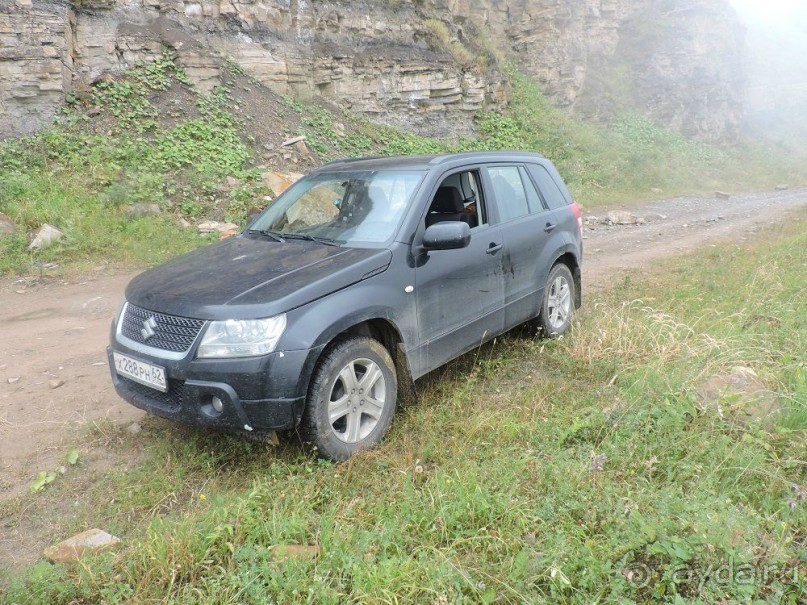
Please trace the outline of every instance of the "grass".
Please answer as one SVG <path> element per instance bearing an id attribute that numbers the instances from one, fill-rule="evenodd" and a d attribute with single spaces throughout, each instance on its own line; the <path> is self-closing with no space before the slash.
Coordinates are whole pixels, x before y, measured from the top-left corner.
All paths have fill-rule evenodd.
<path id="1" fill-rule="evenodd" d="M 84 517 L 75 526 L 102 526 L 125 539 L 120 552 L 85 559 L 79 567 L 39 564 L 8 581 L 3 603 L 497 603 L 798 603 L 807 596 L 807 500 L 801 495 L 807 485 L 807 375 L 804 270 L 807 265 L 807 237 L 803 215 L 784 229 L 770 230 L 758 244 L 727 245 L 672 261 L 646 278 L 628 280 L 588 301 L 570 337 L 543 343 L 512 333 L 456 361 L 420 383 L 421 402 L 400 411 L 386 444 L 340 465 L 316 459 L 291 436 L 277 449 L 153 420 L 136 439 L 109 426 L 87 439 L 104 439 L 112 451 L 136 449 L 138 462 L 114 469 L 79 495 L 66 477 L 20 506 L 46 517 L 51 501 L 80 499 Z M 753 407 L 739 395 L 704 400 L 697 389 L 708 377 L 729 375 L 738 365 L 750 369 L 774 396 L 780 413 L 756 419 L 745 414 Z M 288 545 L 318 548 L 291 553 Z"/>
<path id="2" fill-rule="evenodd" d="M 620 114 L 607 126 L 585 123 L 552 106 L 535 83 L 512 68 L 506 68 L 513 90 L 510 111 L 504 114 L 489 112 L 478 115 L 480 140 L 463 143 L 466 148 L 521 149 L 539 152 L 552 160 L 577 198 L 588 208 L 619 202 L 644 199 L 661 194 L 669 196 L 684 194 L 712 193 L 720 188 L 732 191 L 772 187 L 804 173 L 800 167 L 806 149 L 779 154 L 768 152 L 759 142 L 745 142 L 731 147 L 721 148 L 694 141 L 660 127 L 647 117 L 629 113 Z"/>
<path id="3" fill-rule="evenodd" d="M 0 273 L 31 271 L 35 267 L 51 262 L 70 263 L 77 267 L 109 261 L 121 263 L 143 265 L 168 259 L 178 253 L 192 249 L 209 240 L 179 227 L 172 216 L 147 217 L 131 220 L 123 207 L 107 201 L 103 194 L 90 193 L 84 174 L 58 175 L 32 172 L 8 175 L 2 180 L 8 203 L 7 210 L 15 217 L 18 228 L 16 235 L 0 239 Z M 56 246 L 40 251 L 28 251 L 27 235 L 44 223 L 59 225 L 65 236 Z"/>

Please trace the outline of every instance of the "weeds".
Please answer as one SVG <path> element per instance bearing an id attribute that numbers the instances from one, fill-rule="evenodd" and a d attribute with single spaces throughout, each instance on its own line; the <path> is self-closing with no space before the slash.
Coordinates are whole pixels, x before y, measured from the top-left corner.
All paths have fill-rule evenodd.
<path id="1" fill-rule="evenodd" d="M 150 93 L 167 90 L 173 79 L 187 83 L 184 73 L 175 63 L 169 54 L 164 54 L 155 61 L 141 64 L 124 79 L 119 80 L 111 79 L 102 81 L 93 89 L 92 102 L 95 106 L 103 107 L 118 119 L 118 126 L 125 129 L 133 129 L 140 134 L 156 128 L 157 112 L 148 99 Z"/>

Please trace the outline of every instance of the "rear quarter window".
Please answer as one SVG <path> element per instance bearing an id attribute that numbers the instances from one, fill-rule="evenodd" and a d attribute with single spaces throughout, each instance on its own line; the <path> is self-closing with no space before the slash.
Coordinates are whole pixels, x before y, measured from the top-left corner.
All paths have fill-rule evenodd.
<path id="1" fill-rule="evenodd" d="M 519 171 L 526 194 L 529 209 L 531 213 L 536 213 L 544 211 L 545 208 L 532 180 L 524 167 L 519 167 Z"/>
<path id="2" fill-rule="evenodd" d="M 543 166 L 537 165 L 530 165 L 530 171 L 536 182 L 543 198 L 550 209 L 556 209 L 561 208 L 570 204 L 570 200 L 566 197 L 552 176 Z"/>

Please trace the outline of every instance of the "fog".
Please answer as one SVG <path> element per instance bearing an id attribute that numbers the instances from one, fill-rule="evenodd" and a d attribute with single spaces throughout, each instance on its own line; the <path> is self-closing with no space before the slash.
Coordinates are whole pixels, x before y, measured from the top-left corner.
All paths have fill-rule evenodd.
<path id="1" fill-rule="evenodd" d="M 749 134 L 767 137 L 778 143 L 807 147 L 807 3 L 803 0 L 730 0 L 747 30 L 748 50 L 748 85 L 746 129 Z"/>

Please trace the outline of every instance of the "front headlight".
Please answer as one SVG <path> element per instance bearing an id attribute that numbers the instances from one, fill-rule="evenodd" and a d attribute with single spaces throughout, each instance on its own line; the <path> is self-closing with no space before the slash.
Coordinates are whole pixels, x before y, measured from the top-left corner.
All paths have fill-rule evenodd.
<path id="1" fill-rule="evenodd" d="M 200 358 L 216 358 L 258 356 L 270 353 L 274 350 L 286 326 L 286 314 L 281 314 L 270 318 L 251 320 L 236 320 L 214 321 L 208 326 L 196 355 Z"/>

